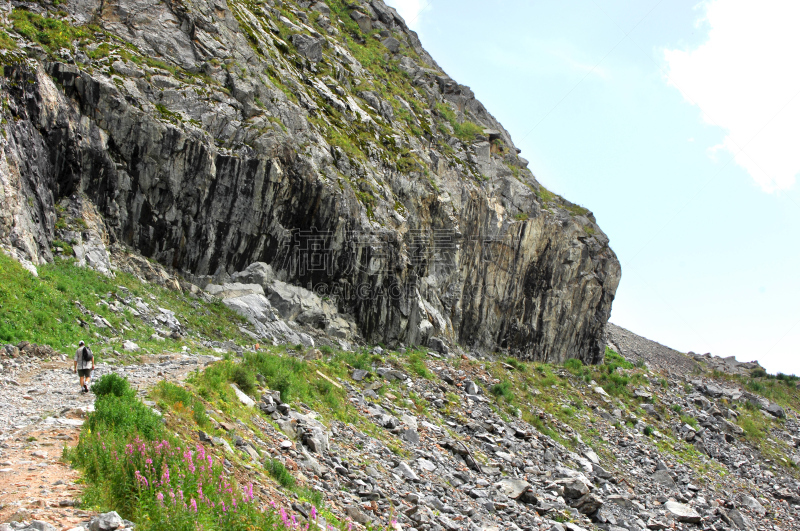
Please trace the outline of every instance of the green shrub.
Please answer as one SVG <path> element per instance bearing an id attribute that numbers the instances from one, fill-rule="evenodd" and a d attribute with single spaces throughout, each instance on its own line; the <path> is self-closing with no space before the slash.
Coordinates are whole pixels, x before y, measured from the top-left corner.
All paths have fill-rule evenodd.
<path id="1" fill-rule="evenodd" d="M 120 397 L 110 394 L 98 399 L 95 403 L 95 410 L 88 418 L 86 422 L 87 427 L 94 432 L 104 432 L 108 431 L 125 435 L 139 433 L 147 440 L 153 440 L 162 436 L 163 428 L 162 418 L 141 402 L 131 396 L 124 396 Z"/>
<path id="2" fill-rule="evenodd" d="M 247 394 L 252 394 L 256 389 L 256 379 L 252 369 L 240 364 L 235 367 L 231 376 L 231 380 L 244 392 Z"/>
<path id="3" fill-rule="evenodd" d="M 419 376 L 428 379 L 432 379 L 432 373 L 428 370 L 424 360 L 425 355 L 423 351 L 415 350 L 409 354 L 409 366 L 412 371 Z"/>
<path id="4" fill-rule="evenodd" d="M 456 137 L 463 141 L 471 141 L 478 135 L 482 133 L 483 129 L 482 127 L 466 119 L 465 121 L 460 123 L 458 122 L 451 124 L 454 130 Z"/>
<path id="5" fill-rule="evenodd" d="M 164 381 L 160 381 L 153 391 L 154 398 L 162 400 L 168 404 L 173 412 L 180 414 L 185 410 L 190 411 L 193 419 L 199 427 L 206 427 L 209 423 L 205 405 L 202 401 L 194 396 L 190 391 L 170 382 Z"/>
<path id="6" fill-rule="evenodd" d="M 338 353 L 337 352 L 335 361 L 338 363 L 343 363 L 357 369 L 371 371 L 372 357 L 369 351 L 365 349 L 358 351 L 346 351 Z"/>
<path id="7" fill-rule="evenodd" d="M 681 406 L 678 404 L 673 404 L 671 407 L 671 408 L 674 412 L 679 413 L 682 411 L 682 406 Z"/>
<path id="8" fill-rule="evenodd" d="M 612 367 L 612 371 L 617 368 L 630 369 L 634 368 L 634 365 L 627 361 L 626 359 L 616 352 L 608 347 L 606 347 L 605 354 L 604 365 Z"/>
<path id="9" fill-rule="evenodd" d="M 752 439 L 763 439 L 767 430 L 764 424 L 757 423 L 750 417 L 742 416 L 739 423 L 747 438 Z"/>
<path id="10" fill-rule="evenodd" d="M 653 434 L 654 430 L 654 428 L 653 427 L 648 425 L 644 428 L 643 432 L 645 436 L 649 437 Z"/>
<path id="11" fill-rule="evenodd" d="M 285 531 L 294 527 L 283 511 L 276 507 L 259 510 L 251 485 L 243 488 L 238 487 L 223 468 L 222 463 L 207 453 L 203 445 L 182 445 L 176 437 L 165 432 L 160 417 L 131 395 L 125 379 L 107 377 L 103 379 L 94 410 L 89 416 L 75 448 L 65 450 L 65 458 L 83 472 L 86 486 L 83 496 L 84 505 L 103 511 L 116 510 L 124 518 L 134 521 L 138 529 L 148 531 L 215 529 L 227 530 L 270 529 Z M 175 404 L 198 402 L 189 391 L 173 384 L 162 382 L 156 388 L 156 395 Z M 279 461 L 268 461 L 268 471 L 285 487 L 294 487 L 294 479 Z M 307 498 L 321 504 L 321 496 L 309 492 Z"/>
<path id="12" fill-rule="evenodd" d="M 111 373 L 102 376 L 92 385 L 91 390 L 98 398 L 108 395 L 112 395 L 121 398 L 133 398 L 137 391 L 131 387 L 127 378 L 121 377 L 115 373 Z"/>
<path id="13" fill-rule="evenodd" d="M 584 365 L 581 360 L 572 358 L 565 361 L 564 366 L 567 370 L 574 374 L 580 373 Z"/>
<path id="14" fill-rule="evenodd" d="M 265 464 L 265 466 L 269 474 L 281 485 L 286 488 L 292 488 L 295 484 L 296 480 L 285 467 L 282 462 L 276 459 L 268 459 Z"/>
<path id="15" fill-rule="evenodd" d="M 630 380 L 627 376 L 618 373 L 607 366 L 605 371 L 600 372 L 597 377 L 597 381 L 604 390 L 611 395 L 616 396 L 630 396 L 630 391 L 628 387 Z"/>
<path id="16" fill-rule="evenodd" d="M 512 367 L 516 370 L 523 372 L 525 372 L 526 368 L 525 364 L 516 358 L 508 357 L 505 361 L 506 364 Z"/>
<path id="17" fill-rule="evenodd" d="M 503 398 L 509 403 L 513 401 L 514 395 L 512 389 L 512 384 L 507 380 L 506 380 L 494 385 L 490 389 L 491 393 L 498 398 Z"/>
<path id="18" fill-rule="evenodd" d="M 686 415 L 681 415 L 680 417 L 681 421 L 695 429 L 697 429 L 699 424 L 696 418 Z"/>

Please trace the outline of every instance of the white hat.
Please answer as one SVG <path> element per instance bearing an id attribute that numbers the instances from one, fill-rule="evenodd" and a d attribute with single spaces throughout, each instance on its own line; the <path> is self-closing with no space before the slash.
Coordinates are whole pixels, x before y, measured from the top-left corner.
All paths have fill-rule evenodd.
<path id="1" fill-rule="evenodd" d="M 83 340 L 79 341 L 79 346 L 83 346 L 85 344 Z"/>

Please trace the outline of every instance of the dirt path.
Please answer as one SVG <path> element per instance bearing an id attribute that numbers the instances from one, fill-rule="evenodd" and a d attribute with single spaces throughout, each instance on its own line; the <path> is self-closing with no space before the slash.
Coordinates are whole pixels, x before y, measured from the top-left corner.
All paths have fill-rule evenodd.
<path id="1" fill-rule="evenodd" d="M 64 446 L 75 446 L 86 415 L 93 410 L 94 394 L 80 393 L 77 376 L 72 373 L 71 362 L 53 362 L 43 363 L 28 359 L 7 367 L 0 374 L 0 486 L 0 522 L 41 520 L 53 524 L 56 528 L 68 530 L 86 523 L 93 514 L 74 508 L 82 493 L 82 486 L 76 482 L 81 475 L 61 460 Z M 123 367 L 98 364 L 94 379 L 113 371 L 128 378 L 143 393 L 161 379 L 182 380 L 191 372 L 214 360 L 207 356 L 170 355 L 145 358 L 140 364 Z"/>

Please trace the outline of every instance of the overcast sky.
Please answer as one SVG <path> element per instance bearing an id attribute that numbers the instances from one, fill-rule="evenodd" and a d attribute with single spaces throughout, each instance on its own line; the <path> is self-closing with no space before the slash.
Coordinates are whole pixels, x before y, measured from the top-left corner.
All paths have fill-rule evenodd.
<path id="1" fill-rule="evenodd" d="M 770 372 L 800 373 L 800 236 L 800 186 L 796 181 L 800 163 L 800 3 L 791 1 L 697 0 L 567 0 L 563 2 L 520 0 L 386 0 L 399 10 L 441 67 L 458 82 L 468 86 L 510 133 L 539 181 L 548 188 L 593 211 L 622 263 L 622 281 L 612 310 L 612 322 L 677 349 L 760 361 Z"/>

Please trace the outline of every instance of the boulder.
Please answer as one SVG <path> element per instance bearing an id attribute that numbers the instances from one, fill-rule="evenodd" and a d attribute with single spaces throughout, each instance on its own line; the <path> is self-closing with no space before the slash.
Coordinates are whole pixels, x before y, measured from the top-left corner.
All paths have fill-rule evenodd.
<path id="1" fill-rule="evenodd" d="M 400 49 L 401 43 L 396 38 L 392 37 L 388 37 L 388 38 L 382 41 L 383 45 L 392 53 L 397 53 Z"/>
<path id="2" fill-rule="evenodd" d="M 670 489 L 676 489 L 677 485 L 667 470 L 658 470 L 650 477 L 654 482 L 664 486 Z"/>
<path id="3" fill-rule="evenodd" d="M 414 445 L 418 445 L 420 441 L 419 434 L 416 429 L 404 429 L 399 436 L 399 437 L 408 442 Z"/>
<path id="4" fill-rule="evenodd" d="M 428 346 L 430 349 L 443 355 L 449 355 L 449 348 L 443 339 L 436 337 L 431 337 L 428 341 Z"/>
<path id="5" fill-rule="evenodd" d="M 676 520 L 680 522 L 693 523 L 699 523 L 702 519 L 699 513 L 697 513 L 694 509 L 687 505 L 673 501 L 667 501 L 664 505 L 664 509 L 666 510 L 668 515 L 672 516 Z"/>
<path id="6" fill-rule="evenodd" d="M 275 274 L 271 266 L 263 262 L 254 262 L 244 270 L 233 274 L 231 278 L 233 282 L 243 284 L 254 284 L 259 285 L 265 288 L 271 284 L 276 279 Z"/>
<path id="7" fill-rule="evenodd" d="M 113 531 L 120 527 L 123 523 L 122 518 L 114 511 L 102 514 L 101 514 L 91 519 L 89 526 L 89 531 Z"/>
<path id="8" fill-rule="evenodd" d="M 129 340 L 124 340 L 122 346 L 123 350 L 130 352 L 135 352 L 140 350 L 140 347 L 135 343 Z"/>
<path id="9" fill-rule="evenodd" d="M 224 300 L 233 298 L 237 298 L 249 295 L 265 295 L 263 287 L 258 284 L 244 284 L 235 282 L 220 285 L 216 284 L 210 284 L 206 286 L 205 291 L 209 294 Z"/>
<path id="10" fill-rule="evenodd" d="M 571 506 L 576 509 L 581 513 L 585 515 L 590 515 L 595 513 L 603 504 L 603 500 L 598 496 L 592 493 L 588 493 L 572 502 Z"/>
<path id="11" fill-rule="evenodd" d="M 315 63 L 320 61 L 322 58 L 322 40 L 301 33 L 293 34 L 290 39 L 300 55 Z"/>
<path id="12" fill-rule="evenodd" d="M 531 488 L 531 484 L 524 480 L 511 478 L 505 478 L 494 484 L 497 489 L 508 497 L 516 500 L 520 498 L 527 490 Z"/>
<path id="13" fill-rule="evenodd" d="M 590 486 L 586 480 L 582 477 L 573 477 L 556 481 L 557 484 L 563 487 L 564 491 L 564 498 L 569 499 L 576 499 L 580 498 L 589 492 Z"/>
<path id="14" fill-rule="evenodd" d="M 369 375 L 369 371 L 364 370 L 360 369 L 355 369 L 351 374 L 352 379 L 359 382 L 361 381 Z"/>
<path id="15" fill-rule="evenodd" d="M 400 462 L 394 470 L 398 475 L 407 479 L 411 481 L 420 481 L 417 475 L 411 468 L 408 464 L 404 462 Z"/>
<path id="16" fill-rule="evenodd" d="M 370 17 L 359 11 L 356 10 L 351 12 L 350 16 L 358 25 L 360 29 L 363 33 L 368 33 L 372 31 L 372 26 Z"/>
<path id="17" fill-rule="evenodd" d="M 471 395 L 478 395 L 480 392 L 480 390 L 476 383 L 471 380 L 466 380 L 464 383 L 464 390 L 466 394 Z"/>
<path id="18" fill-rule="evenodd" d="M 24 527 L 25 531 L 57 531 L 57 528 L 50 523 L 39 520 L 33 520 L 25 529 Z"/>
<path id="19" fill-rule="evenodd" d="M 366 524 L 370 522 L 369 517 L 362 511 L 358 508 L 353 506 L 345 507 L 345 511 L 349 518 L 355 522 L 361 524 Z"/>
<path id="20" fill-rule="evenodd" d="M 766 513 L 766 509 L 754 498 L 748 495 L 743 494 L 739 498 L 739 504 L 741 508 L 745 508 L 752 513 L 760 517 L 764 516 Z"/>
<path id="21" fill-rule="evenodd" d="M 269 287 L 269 292 L 267 296 L 271 305 L 283 319 L 296 321 L 325 331 L 330 334 L 343 339 L 351 337 L 356 330 L 355 325 L 337 311 L 336 307 L 326 301 L 322 300 L 318 295 L 304 288 L 292 285 L 276 280 Z"/>
<path id="22" fill-rule="evenodd" d="M 255 401 L 242 391 L 235 383 L 231 383 L 230 386 L 234 391 L 237 397 L 242 404 L 248 407 L 255 407 Z"/>
<path id="23" fill-rule="evenodd" d="M 783 408 L 779 405 L 775 403 L 771 402 L 765 409 L 766 412 L 772 415 L 777 418 L 782 418 L 780 419 L 786 418 L 786 414 Z"/>
<path id="24" fill-rule="evenodd" d="M 730 509 L 727 513 L 729 518 L 738 529 L 748 531 L 756 528 L 755 527 L 751 519 L 747 516 L 736 509 Z"/>

